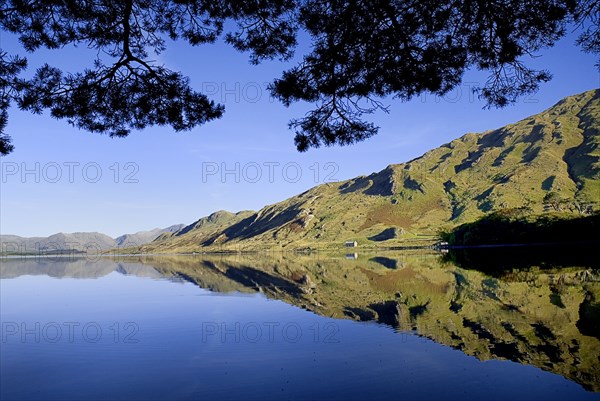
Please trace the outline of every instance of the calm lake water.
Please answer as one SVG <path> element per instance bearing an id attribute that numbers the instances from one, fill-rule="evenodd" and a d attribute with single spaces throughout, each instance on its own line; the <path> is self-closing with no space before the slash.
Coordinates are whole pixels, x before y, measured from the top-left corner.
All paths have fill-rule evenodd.
<path id="1" fill-rule="evenodd" d="M 358 256 L 356 260 L 344 257 L 284 255 L 266 256 L 174 256 L 109 259 L 14 258 L 0 260 L 0 318 L 2 325 L 0 361 L 0 398 L 5 399 L 83 400 L 88 399 L 489 399 L 600 399 L 600 273 L 592 266 L 540 270 L 533 268 L 486 273 L 442 260 L 437 253 L 402 253 Z"/>

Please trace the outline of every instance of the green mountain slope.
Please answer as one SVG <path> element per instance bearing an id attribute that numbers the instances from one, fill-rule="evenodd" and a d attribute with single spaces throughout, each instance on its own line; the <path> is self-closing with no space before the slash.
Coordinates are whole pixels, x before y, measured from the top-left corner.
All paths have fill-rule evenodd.
<path id="1" fill-rule="evenodd" d="M 201 224 L 169 236 L 163 236 L 139 250 L 152 252 L 230 249 L 262 249 L 272 247 L 338 246 L 347 239 L 357 240 L 360 244 L 389 245 L 434 235 L 441 230 L 474 220 L 489 212 L 510 208 L 524 208 L 534 214 L 544 213 L 550 206 L 543 203 L 549 193 L 596 211 L 600 206 L 600 89 L 565 98 L 549 109 L 511 125 L 483 133 L 470 133 L 406 163 L 391 165 L 380 172 L 337 183 L 319 185 L 299 195 L 266 207 L 257 212 L 244 212 L 235 218 L 221 220 L 221 224 Z"/>
<path id="2" fill-rule="evenodd" d="M 155 248 L 155 244 L 160 244 L 160 251 L 165 252 L 178 252 L 182 250 L 195 250 L 202 246 L 209 246 L 220 241 L 223 235 L 223 231 L 235 224 L 255 214 L 255 211 L 243 211 L 236 213 L 221 210 L 202 218 L 174 233 L 165 233 L 156 238 L 150 247 Z"/>

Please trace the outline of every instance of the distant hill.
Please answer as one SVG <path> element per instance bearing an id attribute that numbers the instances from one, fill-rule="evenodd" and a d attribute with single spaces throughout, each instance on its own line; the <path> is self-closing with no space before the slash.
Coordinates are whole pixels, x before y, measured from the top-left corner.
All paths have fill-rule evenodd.
<path id="1" fill-rule="evenodd" d="M 159 236 L 156 240 L 137 249 L 146 252 L 175 252 L 229 249 L 262 249 L 272 247 L 300 248 L 314 246 L 340 245 L 347 240 L 356 240 L 361 245 L 390 245 L 435 235 L 441 230 L 474 220 L 492 211 L 519 208 L 533 214 L 541 214 L 550 209 L 570 209 L 574 212 L 586 213 L 600 209 L 600 89 L 565 98 L 549 109 L 513 124 L 483 133 L 470 133 L 426 153 L 420 157 L 405 163 L 391 165 L 379 172 L 341 182 L 319 185 L 303 193 L 255 212 L 232 213 L 221 211 L 200 220 L 176 233 Z"/>
<path id="2" fill-rule="evenodd" d="M 136 245 L 141 245 L 152 241 L 159 236 L 164 234 L 173 233 L 179 231 L 186 226 L 183 224 L 176 224 L 163 229 L 157 228 L 147 231 L 142 231 L 132 234 L 125 234 L 116 238 L 115 241 L 118 247 L 122 247 Z"/>
<path id="3" fill-rule="evenodd" d="M 133 234 L 125 234 L 114 239 L 104 234 L 96 232 L 59 233 L 46 237 L 23 237 L 12 235 L 0 235 L 0 253 L 15 254 L 13 253 L 26 254 L 49 253 L 72 251 L 81 252 L 94 253 L 120 247 L 131 246 L 139 246 L 151 242 L 163 233 L 171 233 L 181 230 L 185 225 L 180 224 L 161 229 L 157 228 L 149 231 L 143 231 Z"/>

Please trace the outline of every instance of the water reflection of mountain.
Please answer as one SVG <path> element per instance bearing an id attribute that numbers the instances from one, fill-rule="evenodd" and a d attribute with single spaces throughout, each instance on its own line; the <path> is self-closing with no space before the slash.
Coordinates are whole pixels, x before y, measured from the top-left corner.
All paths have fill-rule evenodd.
<path id="1" fill-rule="evenodd" d="M 413 330 L 422 335 L 481 359 L 507 359 L 536 366 L 562 375 L 581 384 L 588 389 L 600 392 L 600 271 L 586 267 L 536 268 L 504 270 L 491 276 L 476 270 L 460 268 L 442 260 L 436 253 L 405 253 L 399 254 L 360 256 L 358 260 L 331 257 L 288 255 L 263 256 L 255 255 L 233 256 L 168 256 L 124 258 L 110 263 L 131 269 L 135 266 L 147 266 L 164 277 L 184 279 L 204 288 L 220 292 L 261 292 L 270 298 L 279 299 L 326 316 L 384 323 L 400 330 Z M 70 271 L 71 277 L 84 277 L 72 266 L 62 271 Z M 84 263 L 77 266 L 83 269 L 94 269 Z M 2 279 L 7 276 L 3 262 Z"/>
<path id="2" fill-rule="evenodd" d="M 125 275 L 131 275 L 140 277 L 155 278 L 159 278 L 163 276 L 155 269 L 149 265 L 137 262 L 116 262 L 112 260 L 102 259 L 95 261 L 90 261 L 83 258 L 65 257 L 52 257 L 48 258 L 18 258 L 2 259 L 0 262 L 0 279 L 7 279 L 27 275 L 45 275 L 57 278 L 99 278 L 115 272 Z"/>
<path id="3" fill-rule="evenodd" d="M 507 359 L 536 366 L 562 375 L 583 385 L 589 390 L 600 391 L 600 271 L 583 267 L 554 269 L 533 268 L 510 271 L 492 277 L 475 270 L 466 270 L 441 261 L 437 254 L 404 253 L 400 255 L 366 257 L 353 260 L 312 256 L 231 256 L 192 258 L 163 257 L 145 258 L 144 262 L 150 264 L 163 274 L 182 276 L 202 287 L 218 291 L 260 291 L 269 297 L 279 299 L 326 316 L 384 323 L 401 330 L 413 330 L 422 335 L 482 359 Z"/>

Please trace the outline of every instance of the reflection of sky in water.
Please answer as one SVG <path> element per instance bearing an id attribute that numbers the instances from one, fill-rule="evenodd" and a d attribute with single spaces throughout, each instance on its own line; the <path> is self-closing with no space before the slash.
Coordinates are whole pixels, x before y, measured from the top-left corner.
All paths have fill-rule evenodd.
<path id="1" fill-rule="evenodd" d="M 1 356 L 1 398 L 95 399 L 104 398 L 137 399 L 191 399 L 195 398 L 274 399 L 292 398 L 379 399 L 419 398 L 464 399 L 524 398 L 539 399 L 599 398 L 597 394 L 584 391 L 580 386 L 558 375 L 508 361 L 480 361 L 459 351 L 410 334 L 398 334 L 386 326 L 325 318 L 280 301 L 270 300 L 259 294 L 217 294 L 187 283 L 123 275 L 113 270 L 96 279 L 66 278 L 59 279 L 41 275 L 0 280 L 1 315 L 4 334 Z M 72 343 L 65 328 L 60 339 L 55 344 L 28 334 L 24 343 L 18 335 L 6 335 L 5 330 L 11 322 L 25 322 L 30 330 L 38 321 L 42 327 L 51 323 L 77 322 Z M 84 341 L 81 327 L 87 323 L 97 323 L 103 330 L 98 342 Z M 115 323 L 119 324 L 119 339 L 115 342 Z M 137 332 L 125 327 L 128 322 L 134 322 Z"/>

